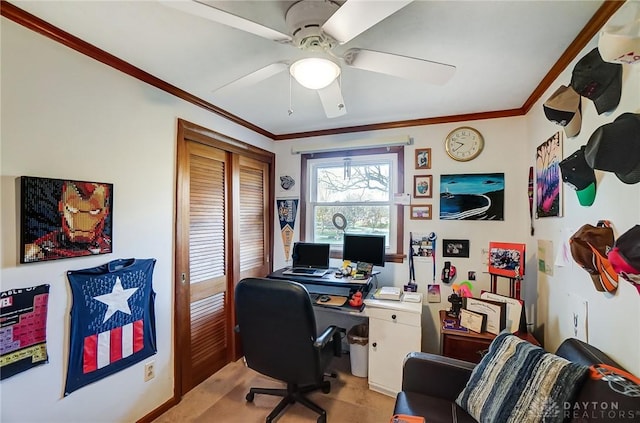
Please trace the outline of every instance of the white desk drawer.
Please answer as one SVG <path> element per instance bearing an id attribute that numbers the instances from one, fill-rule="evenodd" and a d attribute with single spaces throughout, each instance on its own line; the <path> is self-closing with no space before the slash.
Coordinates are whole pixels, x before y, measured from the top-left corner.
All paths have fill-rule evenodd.
<path id="1" fill-rule="evenodd" d="M 421 326 L 421 315 L 418 313 L 414 313 L 389 309 L 372 307 L 368 307 L 365 309 L 366 315 L 370 318 L 374 318 L 396 323 L 414 326 Z"/>

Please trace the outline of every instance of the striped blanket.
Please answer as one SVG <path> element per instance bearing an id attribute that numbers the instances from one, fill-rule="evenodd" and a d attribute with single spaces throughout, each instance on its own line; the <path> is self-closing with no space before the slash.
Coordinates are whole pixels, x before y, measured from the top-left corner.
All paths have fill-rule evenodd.
<path id="1" fill-rule="evenodd" d="M 526 422 L 562 422 L 564 418 L 564 405 L 573 399 L 588 372 L 588 367 L 573 363 L 565 359 L 546 352 L 542 349 L 508 333 L 502 333 L 490 345 L 489 351 L 474 369 L 464 391 L 456 398 L 456 403 L 481 423 Z"/>

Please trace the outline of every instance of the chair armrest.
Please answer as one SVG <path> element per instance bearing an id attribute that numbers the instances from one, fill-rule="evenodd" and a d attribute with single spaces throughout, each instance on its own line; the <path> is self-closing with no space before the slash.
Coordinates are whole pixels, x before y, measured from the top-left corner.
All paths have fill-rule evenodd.
<path id="1" fill-rule="evenodd" d="M 341 356 L 341 333 L 346 333 L 346 329 L 342 328 L 333 325 L 326 328 L 316 339 L 314 343 L 314 348 L 321 350 L 325 348 L 328 343 L 333 341 L 334 351 L 334 356 Z"/>
<path id="2" fill-rule="evenodd" d="M 418 352 L 412 352 L 407 355 L 404 361 L 403 370 L 402 391 L 414 392 L 426 395 L 453 401 L 463 390 L 470 376 L 475 364 L 460 360 L 433 354 Z"/>

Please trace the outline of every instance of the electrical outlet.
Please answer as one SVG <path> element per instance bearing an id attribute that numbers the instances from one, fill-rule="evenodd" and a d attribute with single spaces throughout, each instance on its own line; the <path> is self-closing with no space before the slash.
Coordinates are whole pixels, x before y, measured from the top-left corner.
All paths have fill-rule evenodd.
<path id="1" fill-rule="evenodd" d="M 156 362 L 153 361 L 146 363 L 144 369 L 144 381 L 146 382 L 154 378 L 155 376 L 155 363 Z"/>

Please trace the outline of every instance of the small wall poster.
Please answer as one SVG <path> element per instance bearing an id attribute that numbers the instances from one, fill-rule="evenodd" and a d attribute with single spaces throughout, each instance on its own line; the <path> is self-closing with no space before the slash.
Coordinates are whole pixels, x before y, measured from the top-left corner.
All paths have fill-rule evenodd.
<path id="1" fill-rule="evenodd" d="M 16 289 L 0 292 L 0 379 L 4 379 L 34 367 L 48 362 L 48 357 L 46 345 L 46 326 L 49 290 L 49 285 L 45 284 L 33 287 Z"/>
<path id="2" fill-rule="evenodd" d="M 429 284 L 428 286 L 427 295 L 427 299 L 429 303 L 440 303 L 441 301 L 441 297 L 440 286 L 436 284 Z"/>
<path id="3" fill-rule="evenodd" d="M 536 218 L 545 217 L 555 217 L 562 216 L 562 193 L 563 187 L 559 164 L 562 160 L 562 132 L 558 132 L 537 147 L 536 156 Z"/>
<path id="4" fill-rule="evenodd" d="M 553 241 L 549 240 L 544 240 L 538 239 L 538 270 L 550 276 L 553 276 Z"/>
<path id="5" fill-rule="evenodd" d="M 283 245 L 284 249 L 285 261 L 290 261 L 290 252 L 294 234 L 294 229 L 296 218 L 299 199 L 277 199 L 277 207 Z"/>

